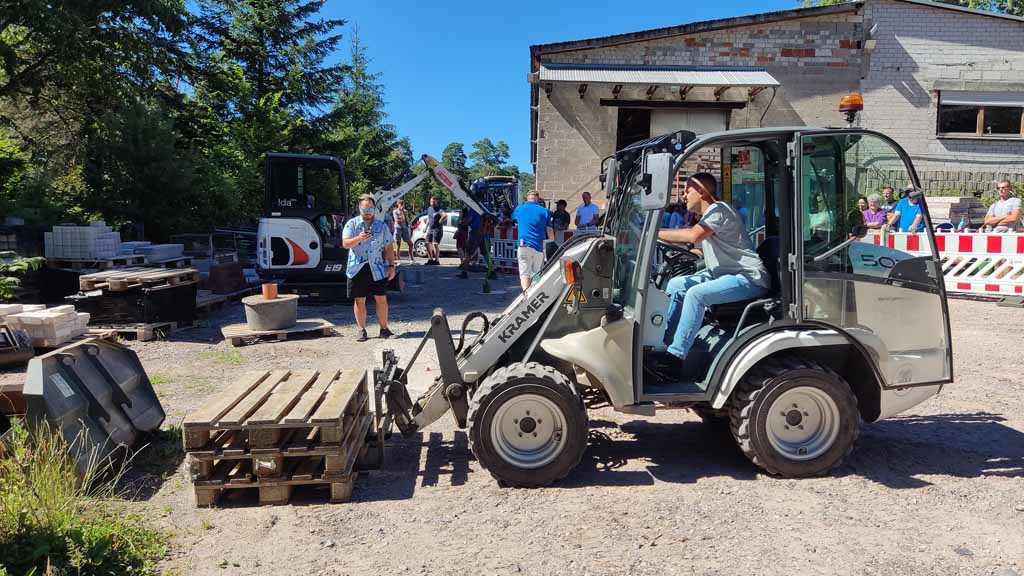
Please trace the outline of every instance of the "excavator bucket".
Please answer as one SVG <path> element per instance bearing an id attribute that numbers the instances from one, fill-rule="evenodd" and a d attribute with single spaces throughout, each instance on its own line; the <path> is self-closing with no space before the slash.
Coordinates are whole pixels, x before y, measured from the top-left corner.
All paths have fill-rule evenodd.
<path id="1" fill-rule="evenodd" d="M 59 430 L 75 454 L 79 473 L 84 475 L 92 463 L 104 461 L 117 450 L 134 446 L 142 434 L 157 430 L 165 418 L 165 413 L 135 352 L 117 343 L 98 339 L 89 339 L 30 360 L 23 392 L 26 405 L 26 416 L 31 421 L 48 421 L 52 430 Z"/>

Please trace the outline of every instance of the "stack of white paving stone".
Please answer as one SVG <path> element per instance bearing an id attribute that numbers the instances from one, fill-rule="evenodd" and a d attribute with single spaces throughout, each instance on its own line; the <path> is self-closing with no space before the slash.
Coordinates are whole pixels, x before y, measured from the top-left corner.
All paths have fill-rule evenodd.
<path id="1" fill-rule="evenodd" d="M 31 337 L 34 347 L 56 347 L 85 334 L 91 314 L 76 312 L 73 305 L 64 305 L 46 309 L 43 305 L 10 305 L 15 307 L 20 306 L 22 310 L 15 312 L 8 312 L 3 321 L 12 328 L 24 330 Z"/>
<path id="2" fill-rule="evenodd" d="M 45 305 L 41 304 L 26 305 L 20 304 L 0 304 L 0 323 L 4 323 L 7 316 L 24 312 L 45 310 Z"/>
<path id="3" fill-rule="evenodd" d="M 95 221 L 86 226 L 57 225 L 53 227 L 51 232 L 44 233 L 44 253 L 47 258 L 56 259 L 81 260 L 104 260 L 112 258 L 120 254 L 120 234 L 114 231 L 102 221 Z"/>

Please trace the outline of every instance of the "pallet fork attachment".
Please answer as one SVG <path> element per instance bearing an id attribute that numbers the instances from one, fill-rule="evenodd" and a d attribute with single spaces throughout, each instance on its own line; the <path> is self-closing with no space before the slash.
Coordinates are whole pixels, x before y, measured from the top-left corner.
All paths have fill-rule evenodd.
<path id="1" fill-rule="evenodd" d="M 383 351 L 383 369 L 374 370 L 374 388 L 381 439 L 391 431 L 391 425 L 395 426 L 404 437 L 408 437 L 433 422 L 450 409 L 458 425 L 465 428 L 469 409 L 467 384 L 463 379 L 457 363 L 458 350 L 453 340 L 446 315 L 442 309 L 436 308 L 433 313 L 429 330 L 423 337 L 409 361 L 404 368 L 399 368 L 399 359 L 392 349 Z M 409 371 L 418 358 L 428 341 L 433 341 L 437 352 L 441 373 L 427 392 L 414 403 L 410 398 L 407 388 Z M 381 414 L 382 400 L 386 404 L 387 414 Z"/>

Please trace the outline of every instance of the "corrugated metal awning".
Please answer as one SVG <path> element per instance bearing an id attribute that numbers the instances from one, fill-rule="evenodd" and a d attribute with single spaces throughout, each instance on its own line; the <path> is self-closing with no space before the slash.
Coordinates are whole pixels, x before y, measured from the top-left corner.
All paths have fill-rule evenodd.
<path id="1" fill-rule="evenodd" d="M 994 92 L 942 90 L 941 95 L 941 105 L 948 105 L 1003 107 L 1024 107 L 1024 92 Z"/>
<path id="2" fill-rule="evenodd" d="M 669 66 L 637 66 L 545 64 L 540 67 L 538 78 L 541 82 L 595 83 L 647 85 L 666 85 L 720 87 L 775 87 L 781 84 L 765 70 L 756 68 L 720 68 Z"/>

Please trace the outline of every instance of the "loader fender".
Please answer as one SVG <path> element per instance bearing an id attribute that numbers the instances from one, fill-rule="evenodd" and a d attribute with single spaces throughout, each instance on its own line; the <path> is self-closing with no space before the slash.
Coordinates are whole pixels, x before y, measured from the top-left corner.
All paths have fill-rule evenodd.
<path id="1" fill-rule="evenodd" d="M 730 363 L 725 371 L 712 402 L 712 408 L 719 409 L 726 405 L 733 390 L 751 368 L 763 359 L 782 350 L 804 348 L 816 348 L 824 346 L 849 344 L 848 338 L 834 330 L 820 329 L 802 330 L 782 330 L 768 333 L 748 344 Z"/>
<path id="2" fill-rule="evenodd" d="M 540 345 L 543 350 L 555 357 L 580 367 L 597 378 L 600 383 L 592 382 L 594 386 L 603 386 L 613 406 L 617 408 L 634 403 L 633 394 L 632 365 L 632 338 L 633 324 L 632 320 L 620 320 L 590 330 L 573 333 L 556 339 L 546 339 L 541 341 Z"/>

